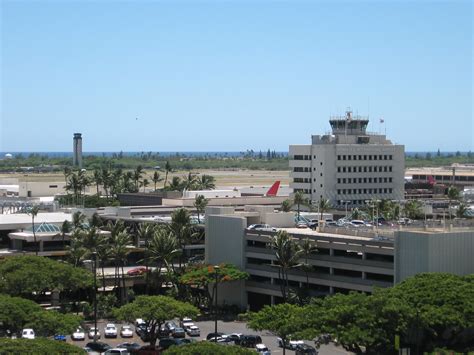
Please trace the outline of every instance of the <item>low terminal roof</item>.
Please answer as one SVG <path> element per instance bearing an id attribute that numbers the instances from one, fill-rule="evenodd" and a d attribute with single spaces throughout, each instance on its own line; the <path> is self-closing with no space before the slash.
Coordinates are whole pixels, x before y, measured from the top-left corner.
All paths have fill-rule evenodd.
<path id="1" fill-rule="evenodd" d="M 17 214 L 0 214 L 0 230 L 4 230 L 23 229 L 30 227 L 32 224 L 32 219 L 31 215 L 24 213 Z M 72 221 L 72 216 L 73 215 L 61 212 L 41 213 L 40 211 L 35 218 L 35 224 L 47 223 L 54 224 L 62 224 L 65 220 Z"/>

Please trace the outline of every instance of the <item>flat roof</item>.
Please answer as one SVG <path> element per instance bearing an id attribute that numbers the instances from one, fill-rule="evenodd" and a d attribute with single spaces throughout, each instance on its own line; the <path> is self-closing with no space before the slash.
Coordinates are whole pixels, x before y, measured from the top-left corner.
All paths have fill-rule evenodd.
<path id="1" fill-rule="evenodd" d="M 24 229 L 32 226 L 32 216 L 25 213 L 20 213 L 18 214 L 0 214 L 0 230 Z M 72 221 L 72 215 L 68 213 L 60 212 L 39 212 L 35 218 L 35 224 L 47 223 L 54 224 L 62 224 L 65 220 Z"/>

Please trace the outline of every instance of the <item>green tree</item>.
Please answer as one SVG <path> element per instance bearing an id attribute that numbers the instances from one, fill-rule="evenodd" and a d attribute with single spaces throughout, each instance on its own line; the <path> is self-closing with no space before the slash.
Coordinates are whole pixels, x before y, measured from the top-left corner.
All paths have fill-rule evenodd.
<path id="1" fill-rule="evenodd" d="M 201 223 L 200 218 L 200 214 L 205 212 L 205 208 L 207 207 L 209 200 L 204 197 L 204 195 L 197 195 L 193 204 L 196 209 L 198 217 L 198 223 Z"/>
<path id="2" fill-rule="evenodd" d="M 215 179 L 213 176 L 205 174 L 203 174 L 197 179 L 196 184 L 197 186 L 195 187 L 199 190 L 211 190 L 215 189 Z"/>
<path id="3" fill-rule="evenodd" d="M 34 238 L 35 248 L 35 255 L 38 255 L 38 251 L 39 247 L 37 242 L 36 233 L 35 223 L 35 219 L 40 209 L 38 205 L 35 205 L 30 208 L 29 207 L 28 214 L 31 216 L 32 220 L 32 230 Z"/>
<path id="4" fill-rule="evenodd" d="M 289 270 L 298 266 L 300 257 L 302 252 L 300 247 L 285 230 L 279 230 L 276 235 L 272 236 L 271 246 L 274 251 L 276 259 L 275 264 L 278 268 L 278 277 L 280 281 L 280 285 L 283 301 L 285 303 L 288 299 L 289 284 L 288 273 Z"/>
<path id="5" fill-rule="evenodd" d="M 18 332 L 24 328 L 34 328 L 37 336 L 50 336 L 56 333 L 69 334 L 73 332 L 81 322 L 81 317 L 70 314 L 62 314 L 55 311 L 45 310 L 33 301 L 19 297 L 13 297 L 6 295 L 0 295 L 0 329 L 7 330 L 14 332 Z"/>
<path id="6" fill-rule="evenodd" d="M 93 173 L 92 180 L 96 185 L 96 191 L 98 197 L 100 195 L 99 186 L 103 183 L 101 171 L 98 169 L 94 169 Z"/>
<path id="7" fill-rule="evenodd" d="M 124 266 L 127 261 L 127 255 L 130 253 L 132 245 L 130 236 L 126 229 L 117 233 L 111 235 L 110 244 L 110 257 L 114 260 L 115 268 L 115 284 L 118 290 L 123 290 L 120 293 L 120 299 L 121 305 L 125 301 L 127 297 L 124 293 L 126 292 L 125 279 Z M 119 283 L 122 282 L 122 285 Z"/>
<path id="8" fill-rule="evenodd" d="M 42 338 L 30 339 L 18 339 L 0 338 L 0 355 L 15 354 L 41 354 L 45 355 L 54 354 L 84 354 L 84 350 L 80 347 L 63 342 L 59 342 L 54 340 Z"/>
<path id="9" fill-rule="evenodd" d="M 153 175 L 152 180 L 154 184 L 154 191 L 158 190 L 157 189 L 157 183 L 161 182 L 163 180 L 160 176 L 159 172 L 155 171 Z"/>
<path id="10" fill-rule="evenodd" d="M 144 260 L 146 271 L 145 269 L 145 274 L 146 294 L 148 294 L 149 288 L 149 263 L 150 259 L 149 248 L 149 242 L 153 235 L 154 231 L 154 226 L 150 223 L 140 223 L 138 226 L 137 235 L 138 241 L 137 246 L 139 246 L 142 239 L 145 243 L 144 256 L 143 262 Z"/>
<path id="11" fill-rule="evenodd" d="M 201 264 L 199 265 L 193 265 L 189 266 L 179 280 L 181 283 L 189 286 L 196 287 L 203 290 L 205 294 L 209 305 L 213 305 L 214 296 L 214 292 L 216 284 L 215 282 L 216 278 L 216 271 L 213 265 L 205 265 Z M 248 273 L 240 270 L 233 264 L 219 264 L 219 268 L 217 278 L 219 284 L 223 282 L 229 282 L 241 280 L 245 280 L 249 277 Z M 210 292 L 210 285 L 213 285 L 213 293 Z"/>
<path id="12" fill-rule="evenodd" d="M 452 214 L 451 213 L 451 209 L 452 201 L 456 201 L 459 200 L 459 191 L 455 186 L 451 185 L 447 190 L 447 195 L 449 200 L 449 204 L 448 211 L 450 219 L 451 219 Z"/>
<path id="13" fill-rule="evenodd" d="M 422 204 L 420 201 L 416 200 L 410 200 L 405 203 L 404 210 L 405 215 L 409 218 L 413 219 L 417 219 L 421 218 L 422 214 Z"/>
<path id="14" fill-rule="evenodd" d="M 291 203 L 293 202 L 289 199 L 285 199 L 281 204 L 280 210 L 283 212 L 290 212 L 293 204 Z"/>
<path id="15" fill-rule="evenodd" d="M 309 238 L 305 238 L 300 242 L 301 254 L 301 255 L 304 259 L 304 263 L 301 264 L 306 275 L 306 286 L 308 289 L 309 285 L 309 272 L 312 268 L 310 264 L 308 259 L 311 254 L 317 251 L 317 242 Z"/>
<path id="16" fill-rule="evenodd" d="M 142 187 L 143 185 L 143 192 L 146 192 L 146 187 L 148 187 L 150 183 L 149 184 L 149 180 L 145 178 L 145 179 L 142 180 L 141 185 Z"/>
<path id="17" fill-rule="evenodd" d="M 308 201 L 304 196 L 303 192 L 299 191 L 295 193 L 293 197 L 293 205 L 296 205 L 297 207 L 297 211 L 298 219 L 300 216 L 300 206 L 303 205 L 307 206 L 308 205 Z"/>
<path id="18" fill-rule="evenodd" d="M 61 234 L 63 247 L 65 246 L 65 235 L 71 232 L 71 227 L 72 229 L 71 223 L 67 220 L 65 220 L 62 224 L 60 230 L 61 230 Z"/>
<path id="19" fill-rule="evenodd" d="M 141 179 L 144 173 L 143 171 L 143 167 L 140 165 L 139 164 L 133 172 L 133 178 L 135 185 L 136 192 L 137 190 L 138 192 L 141 180 Z"/>
<path id="20" fill-rule="evenodd" d="M 320 220 L 322 220 L 323 216 L 324 213 L 328 211 L 331 207 L 330 201 L 327 199 L 326 199 L 323 198 L 319 200 L 318 205 L 319 210 L 320 214 Z"/>
<path id="21" fill-rule="evenodd" d="M 155 346 L 159 333 L 161 327 L 167 320 L 175 318 L 192 317 L 196 317 L 198 314 L 198 309 L 187 303 L 178 301 L 173 298 L 162 296 L 138 296 L 133 302 L 125 305 L 115 311 L 114 313 L 117 318 L 121 320 L 125 320 L 131 322 L 135 321 L 135 319 L 140 318 L 145 321 L 147 332 L 152 346 Z"/>
<path id="22" fill-rule="evenodd" d="M 468 211 L 469 207 L 468 205 L 462 202 L 458 205 L 458 207 L 456 212 L 456 216 L 459 218 L 462 218 L 466 216 L 466 212 Z"/>
<path id="23" fill-rule="evenodd" d="M 283 354 L 286 354 L 286 345 L 291 338 L 291 335 L 302 329 L 301 316 L 302 308 L 291 304 L 284 303 L 273 306 L 266 306 L 260 311 L 256 313 L 250 313 L 249 316 L 248 327 L 257 331 L 266 330 L 281 338 L 283 343 Z"/>
<path id="24" fill-rule="evenodd" d="M 210 342 L 198 342 L 189 344 L 177 346 L 173 346 L 166 350 L 166 355 L 210 355 L 208 354 L 217 355 L 255 355 L 255 351 L 238 346 L 232 345 L 224 346 Z"/>
<path id="25" fill-rule="evenodd" d="M 35 298 L 45 293 L 44 292 L 56 290 L 61 291 L 65 290 L 72 291 L 84 288 L 89 288 L 92 284 L 92 274 L 84 269 L 76 268 L 68 264 L 39 256 L 16 256 L 6 258 L 0 261 L 0 292 L 15 296 L 20 296 L 28 298 Z"/>
<path id="26" fill-rule="evenodd" d="M 168 175 L 171 171 L 172 173 L 172 167 L 169 161 L 166 161 L 165 168 L 165 176 L 164 187 L 166 187 L 166 184 L 168 179 Z"/>
<path id="27" fill-rule="evenodd" d="M 178 208 L 173 211 L 171 216 L 172 220 L 169 226 L 171 231 L 177 239 L 182 252 L 179 258 L 179 267 L 181 268 L 182 263 L 182 259 L 185 254 L 185 244 L 189 243 L 195 231 L 191 223 L 190 213 L 187 209 L 183 208 Z"/>
<path id="28" fill-rule="evenodd" d="M 72 218 L 72 225 L 74 230 L 83 230 L 85 226 L 84 227 L 85 220 L 86 222 L 86 217 L 82 212 L 78 211 L 77 211 L 73 213 Z"/>

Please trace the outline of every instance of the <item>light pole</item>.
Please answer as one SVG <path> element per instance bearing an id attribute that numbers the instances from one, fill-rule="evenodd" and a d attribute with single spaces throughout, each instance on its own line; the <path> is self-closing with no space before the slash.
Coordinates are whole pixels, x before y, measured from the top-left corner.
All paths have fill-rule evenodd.
<path id="1" fill-rule="evenodd" d="M 218 301 L 217 303 L 218 289 L 218 279 L 219 271 L 220 267 L 217 265 L 214 266 L 215 284 L 215 305 L 214 312 L 215 332 L 215 341 L 217 344 L 217 313 Z"/>
<path id="2" fill-rule="evenodd" d="M 94 298 L 93 296 L 94 304 L 94 342 L 98 341 L 97 340 L 97 271 L 97 252 L 93 252 L 92 254 L 93 258 L 93 262 L 94 282 Z"/>

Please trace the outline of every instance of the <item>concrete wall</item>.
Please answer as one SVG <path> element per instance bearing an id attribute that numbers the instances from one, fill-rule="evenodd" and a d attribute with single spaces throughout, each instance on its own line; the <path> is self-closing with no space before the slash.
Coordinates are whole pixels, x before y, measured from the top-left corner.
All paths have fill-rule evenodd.
<path id="1" fill-rule="evenodd" d="M 474 259 L 472 255 L 474 248 L 474 230 L 472 231 L 421 232 L 407 231 L 399 231 L 395 233 L 395 282 L 398 283 L 409 277 L 422 272 L 445 272 L 459 275 L 474 274 Z"/>
<path id="2" fill-rule="evenodd" d="M 206 207 L 206 237 L 205 260 L 208 264 L 230 263 L 236 265 L 240 270 L 245 270 L 245 244 L 244 231 L 247 226 L 247 218 L 228 214 L 233 214 L 233 208 L 220 208 Z M 218 303 L 222 304 L 225 300 L 225 304 L 234 304 L 244 309 L 247 305 L 245 289 L 243 282 L 233 282 L 225 284 L 220 284 L 218 292 Z"/>
<path id="3" fill-rule="evenodd" d="M 295 216 L 293 212 L 283 213 L 285 212 L 277 213 L 274 212 L 270 213 L 266 213 L 264 214 L 262 219 L 262 223 L 268 224 L 273 227 L 287 228 L 294 227 L 295 223 L 294 216 Z"/>

